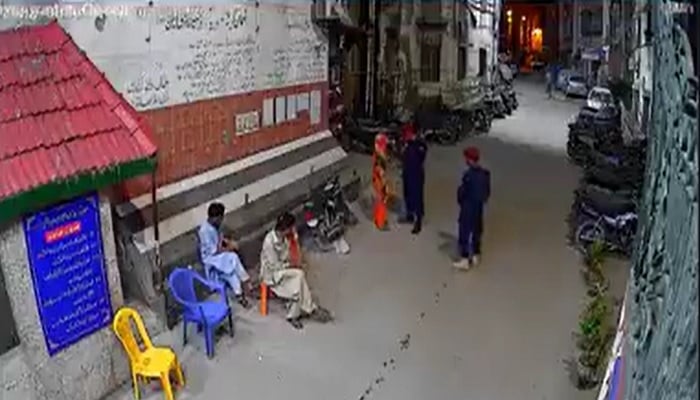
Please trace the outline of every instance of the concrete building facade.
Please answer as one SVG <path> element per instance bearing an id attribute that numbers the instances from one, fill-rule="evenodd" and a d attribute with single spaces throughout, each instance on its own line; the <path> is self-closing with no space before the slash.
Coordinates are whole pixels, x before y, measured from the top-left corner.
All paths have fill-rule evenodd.
<path id="1" fill-rule="evenodd" d="M 390 88 L 380 96 L 381 102 L 401 107 L 411 108 L 428 98 L 441 97 L 445 105 L 456 106 L 465 102 L 470 90 L 479 84 L 490 84 L 498 53 L 498 22 L 501 9 L 499 0 L 471 1 L 415 1 L 393 2 L 383 7 L 380 19 L 380 87 Z"/>
<path id="2" fill-rule="evenodd" d="M 559 28 L 560 36 L 559 48 L 560 52 L 560 59 L 565 63 L 581 71 L 591 84 L 601 83 L 607 80 L 607 70 L 610 23 L 610 0 L 585 1 L 579 0 L 559 0 L 558 4 L 561 23 Z"/>

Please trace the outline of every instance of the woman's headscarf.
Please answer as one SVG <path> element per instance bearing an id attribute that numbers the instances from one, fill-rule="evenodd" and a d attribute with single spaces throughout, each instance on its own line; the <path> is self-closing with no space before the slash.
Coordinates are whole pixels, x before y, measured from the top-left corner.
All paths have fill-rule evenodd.
<path id="1" fill-rule="evenodd" d="M 375 148 L 375 152 L 379 154 L 384 155 L 386 154 L 388 145 L 388 138 L 385 133 L 380 133 L 375 136 L 375 142 L 374 146 Z"/>

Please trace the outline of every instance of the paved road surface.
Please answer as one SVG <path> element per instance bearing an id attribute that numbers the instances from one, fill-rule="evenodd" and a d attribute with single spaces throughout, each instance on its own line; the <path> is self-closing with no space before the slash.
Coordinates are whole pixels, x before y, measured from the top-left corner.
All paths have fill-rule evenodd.
<path id="1" fill-rule="evenodd" d="M 584 292 L 578 272 L 578 256 L 565 245 L 565 220 L 577 174 L 561 154 L 566 142 L 565 120 L 577 110 L 576 102 L 547 101 L 541 87 L 526 83 L 519 86 L 521 107 L 512 118 L 495 122 L 490 136 L 467 141 L 481 148 L 485 165 L 491 168 L 493 192 L 486 219 L 483 262 L 479 268 L 465 273 L 452 270 L 450 260 L 453 247 L 456 214 L 455 187 L 462 169 L 461 147 L 432 147 L 427 162 L 427 215 L 424 232 L 418 237 L 410 235 L 408 227 L 397 227 L 388 233 L 376 232 L 365 219 L 347 235 L 354 251 L 343 259 L 333 255 L 314 256 L 313 283 L 322 303 L 335 313 L 338 321 L 327 326 L 308 324 L 303 332 L 293 331 L 283 320 L 279 306 L 265 319 L 252 310 L 238 314 L 236 338 L 220 338 L 215 359 L 207 361 L 199 341 L 182 350 L 179 329 L 161 339 L 162 343 L 172 340 L 185 365 L 188 384 L 179 399 L 402 400 L 561 400 L 592 399 L 596 394 L 577 392 L 568 381 L 561 361 L 572 353 L 572 337 Z M 367 159 L 356 156 L 354 162 L 368 171 Z M 112 398 L 130 398 L 127 386 Z M 146 398 L 160 398 L 161 394 L 151 392 Z"/>

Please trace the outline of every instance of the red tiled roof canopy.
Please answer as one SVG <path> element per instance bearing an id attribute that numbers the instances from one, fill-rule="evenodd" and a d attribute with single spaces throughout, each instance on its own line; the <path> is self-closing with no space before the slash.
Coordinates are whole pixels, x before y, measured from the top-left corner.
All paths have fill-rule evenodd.
<path id="1" fill-rule="evenodd" d="M 130 104 L 120 96 L 57 22 L 46 25 L 26 27 L 0 32 L 0 200 L 20 194 L 50 183 L 155 156 L 156 149 L 149 129 Z"/>

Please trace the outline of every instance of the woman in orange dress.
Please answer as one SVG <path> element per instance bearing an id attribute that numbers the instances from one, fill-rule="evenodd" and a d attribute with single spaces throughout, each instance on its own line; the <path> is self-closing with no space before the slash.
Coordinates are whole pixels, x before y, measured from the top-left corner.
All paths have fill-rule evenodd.
<path id="1" fill-rule="evenodd" d="M 376 227 L 381 230 L 387 230 L 387 206 L 389 194 L 386 179 L 388 137 L 383 132 L 375 136 L 375 142 L 373 158 L 372 177 L 372 182 L 374 193 L 374 222 Z"/>

